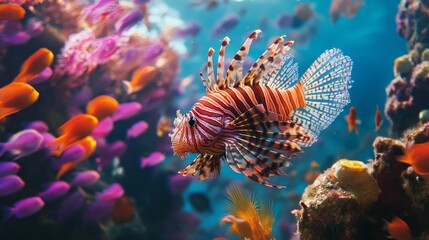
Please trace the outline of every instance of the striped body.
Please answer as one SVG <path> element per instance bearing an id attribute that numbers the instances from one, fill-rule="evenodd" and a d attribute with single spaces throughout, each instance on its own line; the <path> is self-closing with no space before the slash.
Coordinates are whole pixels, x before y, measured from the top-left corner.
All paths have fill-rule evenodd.
<path id="1" fill-rule="evenodd" d="M 350 78 L 352 63 L 350 58 L 337 49 L 327 50 L 313 63 L 300 79 L 298 79 L 298 65 L 293 62 L 293 57 L 287 53 L 294 41 L 284 41 L 283 37 L 278 37 L 255 62 L 245 75 L 243 72 L 243 60 L 248 54 L 251 43 L 261 31 L 256 29 L 249 36 L 233 58 L 228 67 L 224 64 L 225 50 L 230 38 L 225 37 L 220 47 L 217 68 L 217 73 L 213 67 L 213 48 L 208 49 L 207 77 L 200 73 L 201 78 L 207 94 L 199 99 L 188 113 L 182 114 L 178 109 L 173 131 L 170 135 L 174 153 L 183 158 L 189 153 L 199 153 L 193 162 L 178 172 L 183 175 L 198 175 L 198 181 L 217 176 L 220 172 L 221 163 L 226 162 L 236 173 L 242 173 L 252 180 L 270 187 L 281 188 L 285 186 L 270 183 L 266 180 L 273 175 L 285 175 L 281 168 L 289 166 L 289 159 L 302 151 L 301 147 L 309 147 L 316 141 L 320 131 L 328 127 L 350 101 L 348 91 L 352 82 Z"/>
<path id="2" fill-rule="evenodd" d="M 235 119 L 245 112 L 259 104 L 263 104 L 265 108 L 269 111 L 280 115 L 280 121 L 284 121 L 291 120 L 291 115 L 296 109 L 305 107 L 305 101 L 301 85 L 299 83 L 293 87 L 286 90 L 280 89 L 276 89 L 266 86 L 260 86 L 258 85 L 229 88 L 204 96 L 194 105 L 189 114 L 199 120 L 194 128 L 190 129 L 190 134 L 184 136 L 187 138 L 195 138 L 186 140 L 195 144 L 195 152 L 206 154 L 219 155 L 225 153 L 225 144 L 236 137 L 234 129 L 228 126 L 227 123 Z"/>

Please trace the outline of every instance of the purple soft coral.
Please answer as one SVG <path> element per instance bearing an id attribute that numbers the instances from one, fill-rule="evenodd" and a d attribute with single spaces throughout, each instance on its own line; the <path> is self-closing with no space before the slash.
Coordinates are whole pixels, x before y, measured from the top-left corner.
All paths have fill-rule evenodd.
<path id="1" fill-rule="evenodd" d="M 109 61 L 120 48 L 120 36 L 112 36 L 96 39 L 94 32 L 90 29 L 86 29 L 78 33 L 71 35 L 67 41 L 63 49 L 61 54 L 58 58 L 58 62 L 54 72 L 58 75 L 67 75 L 72 79 L 76 79 L 76 81 L 82 81 L 80 78 L 89 73 L 99 65 Z M 76 87 L 73 85 L 80 85 L 73 83 L 71 87 Z"/>

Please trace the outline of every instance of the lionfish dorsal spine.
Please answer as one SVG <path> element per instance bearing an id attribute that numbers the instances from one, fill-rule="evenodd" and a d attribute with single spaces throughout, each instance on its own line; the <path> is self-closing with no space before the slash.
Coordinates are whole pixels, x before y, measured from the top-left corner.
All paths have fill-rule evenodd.
<path id="1" fill-rule="evenodd" d="M 215 51 L 213 48 L 209 48 L 208 52 L 207 71 L 207 75 L 208 79 L 207 84 L 208 86 L 211 91 L 218 91 L 217 86 L 214 72 L 213 63 L 213 55 Z"/>
<path id="2" fill-rule="evenodd" d="M 261 30 L 257 29 L 250 34 L 241 47 L 234 56 L 227 68 L 225 64 L 225 50 L 230 41 L 229 37 L 225 37 L 222 42 L 218 56 L 217 72 L 215 73 L 213 62 L 214 49 L 210 47 L 208 51 L 207 72 L 207 78 L 206 80 L 201 72 L 200 74 L 202 81 L 207 93 L 216 92 L 223 89 L 233 87 L 238 87 L 258 85 L 271 85 L 286 59 L 284 56 L 290 49 L 294 42 L 292 41 L 284 42 L 284 36 L 278 37 L 264 52 L 243 77 L 243 69 L 244 59 L 248 56 L 251 45 L 261 32 Z M 226 67 L 227 69 L 225 74 Z"/>
<path id="3" fill-rule="evenodd" d="M 263 64 L 265 60 L 275 52 L 279 44 L 283 42 L 284 41 L 283 37 L 279 37 L 272 43 L 256 61 L 253 65 L 248 71 L 246 75 L 244 76 L 243 83 L 245 85 L 253 85 L 254 77 L 255 79 L 257 71 L 264 68 Z"/>
<path id="4" fill-rule="evenodd" d="M 241 82 L 243 78 L 243 66 L 244 60 L 248 55 L 250 48 L 251 45 L 254 39 L 256 39 L 261 32 L 263 32 L 259 29 L 257 29 L 252 32 L 248 37 L 240 48 L 235 55 L 231 61 L 226 75 L 226 82 L 228 87 L 232 87 L 233 86 L 237 83 Z"/>
<path id="5" fill-rule="evenodd" d="M 230 41 L 229 37 L 225 37 L 222 42 L 219 52 L 218 56 L 217 75 L 217 86 L 222 89 L 225 85 L 225 79 L 224 75 L 225 71 L 225 53 L 226 47 L 229 43 Z"/>

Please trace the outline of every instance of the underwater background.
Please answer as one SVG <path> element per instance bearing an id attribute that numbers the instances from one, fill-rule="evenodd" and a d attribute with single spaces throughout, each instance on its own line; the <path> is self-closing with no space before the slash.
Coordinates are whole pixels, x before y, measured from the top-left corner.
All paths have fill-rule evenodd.
<path id="1" fill-rule="evenodd" d="M 429 120 L 429 45 L 429 2 L 424 0 L 376 1 L 350 0 L 314 1 L 270 0 L 97 0 L 0 0 L 0 205 L 4 207 L 0 229 L 0 239 L 243 239 L 243 220 L 253 232 L 266 230 L 269 234 L 261 239 L 429 239 L 429 155 L 429 126 L 424 123 Z M 255 28 L 263 31 L 253 43 L 243 68 L 248 70 L 275 37 L 285 35 L 285 41 L 294 40 L 291 52 L 299 66 L 299 77 L 327 49 L 338 48 L 353 61 L 350 102 L 332 124 L 319 135 L 318 141 L 290 160 L 291 166 L 284 169 L 287 176 L 271 176 L 272 182 L 287 186 L 283 189 L 269 188 L 234 172 L 224 163 L 219 176 L 199 182 L 197 176 L 183 176 L 177 172 L 192 162 L 196 155 L 191 153 L 184 160 L 173 154 L 170 137 L 177 109 L 187 113 L 205 92 L 199 73 L 206 72 L 208 48 L 213 47 L 217 53 L 223 38 L 227 35 L 231 40 L 226 49 L 226 59 L 230 60 Z M 272 230 L 262 224 L 249 224 L 251 216 L 236 216 L 225 220 L 225 216 L 231 216 L 231 185 L 253 196 L 250 200 L 259 213 L 266 202 L 272 202 Z M 381 111 L 381 124 L 376 132 L 376 107 Z M 351 120 L 349 111 L 354 106 L 358 117 Z M 358 126 L 358 133 L 347 129 L 350 124 Z"/>

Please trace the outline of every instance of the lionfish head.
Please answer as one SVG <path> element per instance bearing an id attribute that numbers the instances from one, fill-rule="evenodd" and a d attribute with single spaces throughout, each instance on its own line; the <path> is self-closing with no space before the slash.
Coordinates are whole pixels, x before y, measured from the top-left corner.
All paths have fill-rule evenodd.
<path id="1" fill-rule="evenodd" d="M 177 116 L 174 120 L 173 125 L 174 123 L 174 129 L 170 135 L 172 143 L 172 148 L 175 154 L 183 158 L 185 157 L 187 153 L 193 153 L 197 152 L 195 138 L 191 136 L 192 132 L 191 129 L 194 125 L 196 123 L 196 119 L 188 114 L 181 114 L 179 109 L 177 112 Z"/>

